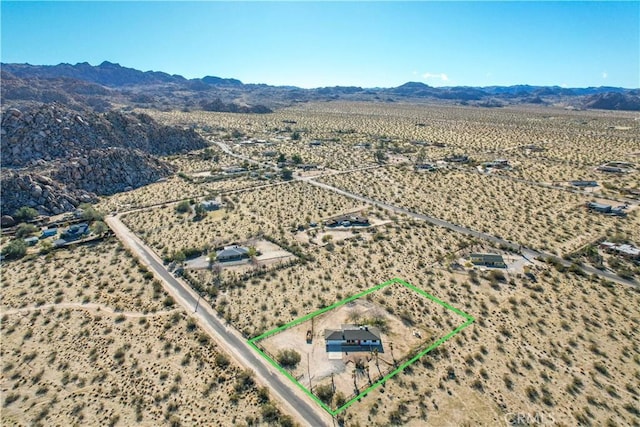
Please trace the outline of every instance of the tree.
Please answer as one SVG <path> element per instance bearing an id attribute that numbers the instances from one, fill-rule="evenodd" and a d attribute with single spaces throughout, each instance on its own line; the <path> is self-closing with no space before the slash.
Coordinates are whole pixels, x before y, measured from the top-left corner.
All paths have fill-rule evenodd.
<path id="1" fill-rule="evenodd" d="M 190 212 L 191 208 L 189 201 L 186 200 L 179 202 L 175 209 L 177 213 L 185 213 Z"/>
<path id="2" fill-rule="evenodd" d="M 287 349 L 283 350 L 280 350 L 277 355 L 276 358 L 279 364 L 284 367 L 292 369 L 295 368 L 300 361 L 301 357 L 299 353 L 292 349 Z"/>
<path id="3" fill-rule="evenodd" d="M 38 211 L 33 208 L 25 206 L 24 206 L 20 208 L 14 213 L 13 218 L 18 222 L 23 222 L 31 220 L 37 217 L 38 215 Z"/>
<path id="4" fill-rule="evenodd" d="M 206 209 L 201 205 L 203 204 L 196 204 L 194 209 L 195 213 L 194 221 L 196 221 L 200 220 L 205 217 L 207 213 Z"/>
<path id="5" fill-rule="evenodd" d="M 295 141 L 300 140 L 300 132 L 298 131 L 294 131 L 291 138 Z"/>
<path id="6" fill-rule="evenodd" d="M 21 239 L 15 239 L 8 244 L 3 248 L 1 253 L 8 259 L 18 259 L 22 257 L 26 254 L 27 248 L 26 243 Z"/>
<path id="7" fill-rule="evenodd" d="M 254 246 L 250 246 L 248 249 L 248 255 L 250 259 L 250 261 L 253 265 L 257 266 L 257 260 L 256 258 L 257 254 L 257 250 Z"/>
<path id="8" fill-rule="evenodd" d="M 104 220 L 105 214 L 97 209 L 90 204 L 86 203 L 80 205 L 80 209 L 82 209 L 82 214 L 81 218 L 88 221 L 100 221 Z"/>
<path id="9" fill-rule="evenodd" d="M 32 224 L 23 223 L 19 225 L 18 226 L 16 230 L 15 236 L 19 238 L 23 238 L 31 235 L 35 233 L 39 230 L 39 228 Z"/>
<path id="10" fill-rule="evenodd" d="M 292 157 L 292 162 L 297 165 L 302 163 L 303 160 L 299 154 L 294 154 Z"/>
<path id="11" fill-rule="evenodd" d="M 325 385 L 320 385 L 315 387 L 315 393 L 318 398 L 323 402 L 329 405 L 333 399 L 334 393 L 334 388 L 330 383 Z"/>
<path id="12" fill-rule="evenodd" d="M 107 232 L 109 228 L 108 227 L 104 222 L 100 221 L 95 221 L 93 224 L 92 229 L 93 233 L 99 236 L 101 236 Z"/>
<path id="13" fill-rule="evenodd" d="M 286 158 L 285 154 L 281 153 L 279 153 L 279 156 L 277 158 L 277 163 L 284 163 L 286 162 Z"/>
<path id="14" fill-rule="evenodd" d="M 288 181 L 292 179 L 293 177 L 293 173 L 291 170 L 284 168 L 286 169 L 282 169 L 281 174 L 282 179 L 286 181 Z"/>
<path id="15" fill-rule="evenodd" d="M 186 256 L 184 252 L 180 250 L 180 251 L 175 252 L 172 258 L 176 263 L 181 264 L 186 260 Z"/>

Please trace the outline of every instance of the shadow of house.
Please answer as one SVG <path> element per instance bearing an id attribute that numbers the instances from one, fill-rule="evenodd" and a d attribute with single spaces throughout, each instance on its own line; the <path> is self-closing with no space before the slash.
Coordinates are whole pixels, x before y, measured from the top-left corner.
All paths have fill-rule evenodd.
<path id="1" fill-rule="evenodd" d="M 377 349 L 382 353 L 382 344 L 380 330 L 375 327 L 352 325 L 341 325 L 341 329 L 335 330 L 327 329 L 324 333 L 327 352 L 367 351 L 368 352 Z"/>

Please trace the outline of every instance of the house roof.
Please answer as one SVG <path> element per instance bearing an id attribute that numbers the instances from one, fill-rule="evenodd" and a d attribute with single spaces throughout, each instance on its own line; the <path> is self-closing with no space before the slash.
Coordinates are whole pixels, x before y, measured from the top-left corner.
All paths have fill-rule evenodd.
<path id="1" fill-rule="evenodd" d="M 222 250 L 221 250 L 216 253 L 218 259 L 231 258 L 240 257 L 248 255 L 248 248 L 243 247 L 239 246 L 229 246 L 231 247 L 226 247 Z"/>
<path id="2" fill-rule="evenodd" d="M 503 256 L 499 254 L 481 253 L 473 253 L 469 256 L 472 258 L 482 258 L 483 261 L 488 262 L 504 262 Z"/>
<path id="3" fill-rule="evenodd" d="M 351 325 L 343 325 L 341 330 L 325 330 L 325 340 L 380 340 L 380 333 L 379 329 L 375 327 Z"/>

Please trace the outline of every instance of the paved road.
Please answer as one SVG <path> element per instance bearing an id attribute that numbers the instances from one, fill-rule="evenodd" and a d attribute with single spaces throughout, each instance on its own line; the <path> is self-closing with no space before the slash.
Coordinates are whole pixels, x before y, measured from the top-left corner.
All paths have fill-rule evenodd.
<path id="1" fill-rule="evenodd" d="M 168 293 L 193 316 L 197 318 L 202 326 L 211 334 L 215 342 L 228 352 L 238 363 L 253 370 L 261 383 L 269 386 L 272 392 L 295 418 L 300 422 L 314 427 L 332 425 L 332 419 L 325 411 L 309 399 L 286 378 L 274 369 L 247 344 L 245 339 L 234 329 L 225 325 L 214 313 L 214 311 L 207 302 L 200 299 L 197 312 L 193 312 L 199 297 L 189 286 L 178 280 L 166 269 L 159 258 L 133 233 L 123 224 L 117 216 L 109 216 L 105 220 L 125 246 L 129 247 L 135 255 L 161 278 L 164 286 Z"/>

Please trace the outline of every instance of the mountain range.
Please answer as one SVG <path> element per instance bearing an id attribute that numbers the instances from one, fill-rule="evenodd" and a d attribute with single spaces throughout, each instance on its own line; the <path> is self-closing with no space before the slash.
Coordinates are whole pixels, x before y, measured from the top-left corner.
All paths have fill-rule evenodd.
<path id="1" fill-rule="evenodd" d="M 272 86 L 264 84 L 245 84 L 236 79 L 211 76 L 193 79 L 156 71 L 141 71 L 106 61 L 95 67 L 87 63 L 49 65 L 1 64 L 2 100 L 24 102 L 58 102 L 71 106 L 88 106 L 98 111 L 106 111 L 114 104 L 165 109 L 199 110 L 250 113 L 264 113 L 299 102 L 341 100 L 387 102 L 403 101 L 422 102 L 445 102 L 484 107 L 497 107 L 515 104 L 561 105 L 566 107 L 640 111 L 640 90 L 610 87 L 567 88 L 556 86 L 533 86 L 529 85 L 474 87 L 434 87 L 418 82 L 409 82 L 394 88 L 329 87 L 305 89 L 292 86 Z"/>

